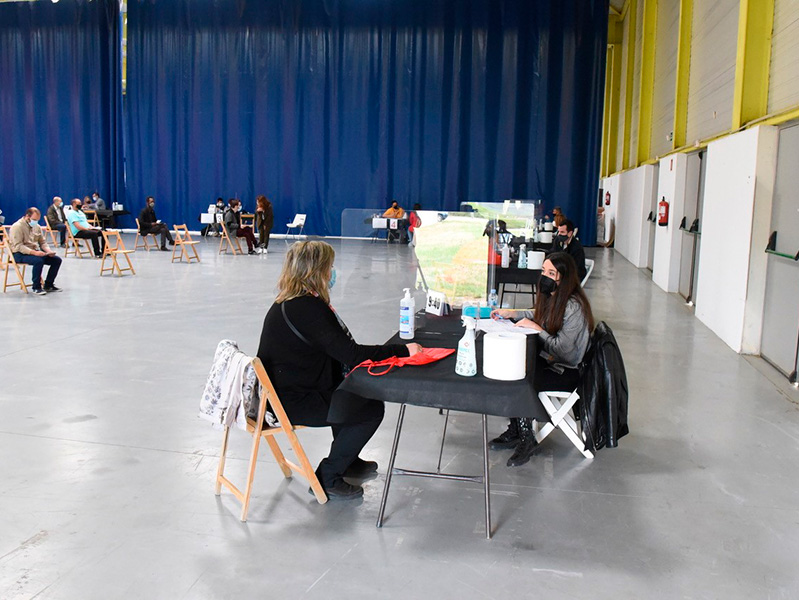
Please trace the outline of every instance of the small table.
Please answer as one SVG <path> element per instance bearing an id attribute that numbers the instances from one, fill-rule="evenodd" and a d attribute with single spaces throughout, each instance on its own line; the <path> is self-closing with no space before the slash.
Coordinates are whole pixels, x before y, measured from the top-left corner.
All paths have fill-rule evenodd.
<path id="1" fill-rule="evenodd" d="M 506 284 L 523 285 L 531 285 L 531 290 L 532 302 L 531 307 L 535 302 L 535 296 L 536 286 L 539 280 L 541 273 L 541 269 L 520 269 L 516 266 L 511 266 L 507 268 L 497 266 L 495 270 L 495 283 L 499 298 L 499 305 L 502 306 L 502 303 Z M 515 294 L 520 292 L 511 292 Z"/>
<path id="2" fill-rule="evenodd" d="M 491 380 L 482 375 L 482 335 L 478 338 L 476 346 L 478 369 L 478 376 L 462 377 L 455 373 L 456 354 L 429 365 L 398 368 L 383 376 L 370 376 L 364 368 L 353 371 L 339 387 L 344 390 L 368 398 L 401 404 L 390 456 L 385 485 L 376 525 L 382 527 L 386 504 L 393 474 L 483 483 L 485 498 L 486 538 L 491 538 L 490 491 L 488 448 L 487 415 L 510 417 L 531 417 L 545 422 L 549 418 L 533 387 L 537 336 L 528 336 L 527 363 L 527 375 L 525 379 L 511 382 Z M 394 464 L 407 405 L 419 406 L 475 413 L 482 416 L 483 475 L 465 475 L 395 468 Z M 452 315 L 440 317 L 420 313 L 421 327 L 417 327 L 413 341 L 428 347 L 456 348 L 463 333 L 459 310 Z M 398 336 L 394 335 L 387 343 L 405 343 Z"/>

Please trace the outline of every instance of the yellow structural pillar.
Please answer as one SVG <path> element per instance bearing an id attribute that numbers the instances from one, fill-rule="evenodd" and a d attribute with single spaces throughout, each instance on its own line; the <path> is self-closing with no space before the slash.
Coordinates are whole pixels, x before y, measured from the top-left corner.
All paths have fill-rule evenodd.
<path id="1" fill-rule="evenodd" d="M 771 51 L 771 45 L 774 11 L 774 0 L 740 0 L 734 95 L 733 104 L 732 129 L 736 130 L 749 121 L 759 118 L 767 114 L 768 106 L 768 87 Z"/>
<path id="2" fill-rule="evenodd" d="M 673 128 L 673 150 L 685 146 L 686 142 L 688 95 L 689 85 L 692 27 L 693 0 L 680 0 L 679 27 L 676 73 L 675 98 Z"/>
<path id="3" fill-rule="evenodd" d="M 625 5 L 627 34 L 627 41 L 626 46 L 627 50 L 625 70 L 625 79 L 624 118 L 622 136 L 622 168 L 628 168 L 632 166 L 630 158 L 632 122 L 632 104 L 634 80 L 636 45 L 637 11 L 638 0 L 629 0 Z"/>
<path id="4" fill-rule="evenodd" d="M 638 130 L 637 163 L 639 165 L 647 161 L 650 154 L 653 99 L 657 21 L 657 0 L 644 0 L 642 31 L 641 66 L 639 98 L 639 115 Z"/>
<path id="5" fill-rule="evenodd" d="M 621 68 L 622 45 L 623 37 L 622 23 L 615 16 L 611 16 L 609 23 L 608 30 L 605 99 L 605 104 L 603 126 L 602 175 L 607 176 L 617 170 L 618 137 L 620 102 Z"/>

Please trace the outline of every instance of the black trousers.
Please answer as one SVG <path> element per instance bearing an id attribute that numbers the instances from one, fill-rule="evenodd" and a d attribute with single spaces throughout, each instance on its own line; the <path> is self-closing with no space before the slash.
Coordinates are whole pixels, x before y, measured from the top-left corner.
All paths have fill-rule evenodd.
<path id="1" fill-rule="evenodd" d="M 99 256 L 103 253 L 105 246 L 105 242 L 100 230 L 79 230 L 77 234 L 74 235 L 75 238 L 90 239 L 92 244 L 93 249 L 95 256 Z"/>
<path id="2" fill-rule="evenodd" d="M 548 367 L 546 360 L 539 355 L 536 360 L 536 368 L 534 380 L 534 387 L 536 392 L 549 391 L 559 391 L 570 392 L 574 391 L 579 382 L 579 373 L 578 369 L 574 369 L 566 368 L 562 374 L 560 374 Z"/>
<path id="3" fill-rule="evenodd" d="M 155 223 L 150 226 L 146 231 L 146 233 L 142 231 L 142 235 L 156 234 L 156 235 L 160 233 L 161 237 L 161 247 L 165 249 L 167 240 L 168 240 L 170 244 L 174 243 L 168 227 L 163 223 Z"/>
<path id="4" fill-rule="evenodd" d="M 261 247 L 268 248 L 270 238 L 271 228 L 272 227 L 268 228 L 264 225 L 259 228 L 259 244 Z"/>
<path id="5" fill-rule="evenodd" d="M 318 477 L 324 488 L 333 486 L 357 457 L 379 427 L 384 417 L 384 405 L 381 401 L 365 399 L 345 391 L 337 390 L 333 393 L 336 402 L 351 402 L 361 406 L 357 416 L 352 416 L 344 423 L 329 423 L 328 418 L 329 406 L 319 405 L 317 414 L 305 414 L 295 420 L 292 416 L 289 407 L 285 407 L 293 424 L 314 427 L 332 426 L 333 438 L 329 455 L 321 461 L 316 471 Z"/>

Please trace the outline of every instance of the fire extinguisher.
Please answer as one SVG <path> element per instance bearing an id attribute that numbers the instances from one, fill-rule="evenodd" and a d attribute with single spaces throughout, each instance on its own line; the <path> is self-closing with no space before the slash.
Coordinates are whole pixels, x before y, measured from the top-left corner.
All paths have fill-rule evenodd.
<path id="1" fill-rule="evenodd" d="M 667 226 L 669 217 L 669 204 L 663 196 L 661 200 L 658 204 L 658 226 Z"/>
<path id="2" fill-rule="evenodd" d="M 611 204 L 611 195 L 609 191 L 607 191 L 605 195 L 605 205 L 608 206 Z"/>

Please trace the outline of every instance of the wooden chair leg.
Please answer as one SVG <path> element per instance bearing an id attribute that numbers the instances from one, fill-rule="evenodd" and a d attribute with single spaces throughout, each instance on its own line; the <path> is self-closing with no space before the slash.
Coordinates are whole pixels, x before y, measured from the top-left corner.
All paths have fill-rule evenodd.
<path id="1" fill-rule="evenodd" d="M 220 456 L 220 459 L 217 471 L 215 486 L 215 493 L 218 497 L 221 494 L 222 478 L 223 477 L 229 438 L 230 429 L 228 426 L 225 430 Z"/>
<path id="2" fill-rule="evenodd" d="M 295 433 L 293 430 L 284 428 L 285 432 L 302 468 L 304 475 L 309 482 L 311 487 L 318 502 L 321 504 L 327 503 L 327 497 L 306 454 Z"/>
<path id="3" fill-rule="evenodd" d="M 266 440 L 275 458 L 283 473 L 285 478 L 292 478 L 292 471 L 287 462 L 277 442 L 272 435 L 265 436 Z"/>
<path id="4" fill-rule="evenodd" d="M 242 522 L 246 522 L 253 482 L 257 463 L 257 459 L 261 436 L 262 424 L 262 420 L 253 435 L 253 443 L 250 455 L 245 489 L 243 494 L 242 505 L 242 509 L 240 519 Z"/>

